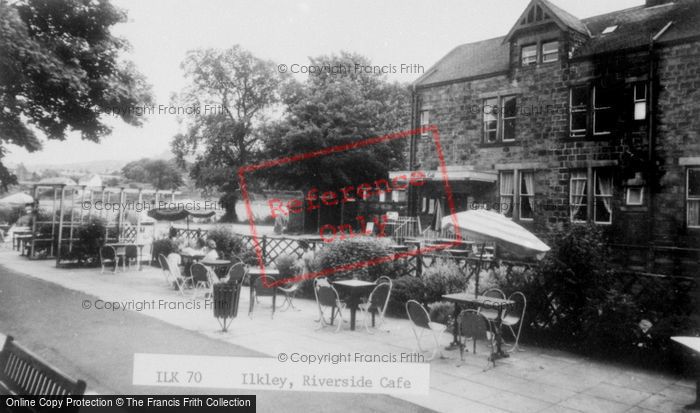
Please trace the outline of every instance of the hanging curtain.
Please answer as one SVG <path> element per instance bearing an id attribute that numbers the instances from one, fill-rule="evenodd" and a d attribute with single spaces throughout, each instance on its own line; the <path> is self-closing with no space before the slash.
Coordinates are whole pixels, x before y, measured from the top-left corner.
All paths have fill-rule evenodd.
<path id="1" fill-rule="evenodd" d="M 572 171 L 571 186 L 570 190 L 571 192 L 571 214 L 574 218 L 580 211 L 585 196 L 587 180 L 586 171 Z"/>
<path id="2" fill-rule="evenodd" d="M 612 198 L 612 176 L 601 173 L 596 173 L 598 184 L 599 195 L 603 195 L 602 199 L 606 210 L 610 215 L 612 212 L 611 204 Z"/>
<path id="3" fill-rule="evenodd" d="M 534 172 L 524 172 L 523 175 L 523 181 L 525 185 L 526 195 L 534 195 Z M 533 198 L 532 196 L 524 197 L 530 208 L 530 209 L 534 211 Z"/>
<path id="4" fill-rule="evenodd" d="M 511 216 L 512 210 L 511 212 L 514 190 L 514 175 L 511 171 L 511 173 L 502 173 L 500 181 L 501 207 L 502 211 L 498 211 L 505 215 Z"/>

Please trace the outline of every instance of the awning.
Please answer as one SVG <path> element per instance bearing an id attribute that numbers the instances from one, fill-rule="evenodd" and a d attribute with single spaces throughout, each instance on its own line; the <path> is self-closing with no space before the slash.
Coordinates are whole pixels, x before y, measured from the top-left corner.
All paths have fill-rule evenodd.
<path id="1" fill-rule="evenodd" d="M 460 181 L 474 181 L 492 183 L 496 183 L 498 178 L 498 173 L 494 171 L 483 171 L 475 170 L 469 167 L 460 165 L 450 165 L 446 167 L 446 174 L 449 182 Z M 426 176 L 426 181 L 437 182 L 443 182 L 443 173 L 439 168 L 435 170 L 422 171 Z M 403 176 L 406 177 L 410 177 L 412 171 L 389 171 L 389 178 L 392 179 Z"/>

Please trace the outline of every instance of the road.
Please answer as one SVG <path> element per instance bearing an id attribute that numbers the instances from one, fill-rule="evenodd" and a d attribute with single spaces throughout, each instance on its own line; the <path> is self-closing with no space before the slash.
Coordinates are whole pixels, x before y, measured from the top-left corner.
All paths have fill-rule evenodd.
<path id="1" fill-rule="evenodd" d="M 81 307 L 82 300 L 98 298 L 11 271 L 0 265 L 0 333 L 13 335 L 16 340 L 70 376 L 86 380 L 89 391 L 106 394 L 256 394 L 259 412 L 346 412 L 350 411 L 369 412 L 424 412 L 424 408 L 388 396 L 359 394 L 256 391 L 257 392 L 215 389 L 191 389 L 171 387 L 148 387 L 132 385 L 133 353 L 191 354 L 221 356 L 263 356 L 252 350 L 209 338 L 131 311 L 108 312 L 104 311 L 84 311 Z"/>

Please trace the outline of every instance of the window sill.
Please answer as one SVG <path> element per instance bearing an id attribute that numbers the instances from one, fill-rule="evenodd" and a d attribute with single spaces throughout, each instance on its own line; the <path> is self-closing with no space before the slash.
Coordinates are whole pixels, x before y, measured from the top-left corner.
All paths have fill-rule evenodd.
<path id="1" fill-rule="evenodd" d="M 502 141 L 491 143 L 480 143 L 479 146 L 480 148 L 499 147 L 514 146 L 519 144 L 520 143 L 516 140 L 512 141 Z"/>

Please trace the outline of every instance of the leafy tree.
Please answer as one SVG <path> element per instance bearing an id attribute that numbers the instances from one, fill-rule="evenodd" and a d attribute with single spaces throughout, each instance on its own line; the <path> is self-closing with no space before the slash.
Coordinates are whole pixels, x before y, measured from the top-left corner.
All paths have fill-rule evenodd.
<path id="1" fill-rule="evenodd" d="M 237 45 L 225 50 L 208 49 L 189 51 L 182 65 L 190 85 L 174 98 L 174 104 L 180 107 L 199 109 L 199 114 L 184 119 L 188 132 L 175 136 L 171 148 L 182 166 L 188 156 L 195 156 L 189 172 L 196 186 L 207 191 L 217 190 L 222 193 L 220 200 L 226 212 L 222 220 L 233 221 L 237 219 L 235 209 L 239 189 L 236 171 L 242 165 L 254 162 L 260 149 L 259 125 L 264 121 L 265 112 L 279 100 L 278 89 L 281 78 L 274 63 L 260 59 Z"/>
<path id="2" fill-rule="evenodd" d="M 36 131 L 42 132 L 49 139 L 63 140 L 69 130 L 80 132 L 83 139 L 97 141 L 112 130 L 100 120 L 102 113 L 117 113 L 126 123 L 140 126 L 142 119 L 132 110 L 123 110 L 151 103 L 150 90 L 141 74 L 137 72 L 132 64 L 119 59 L 119 53 L 128 47 L 127 41 L 111 35 L 110 27 L 127 19 L 125 13 L 111 5 L 109 1 L 71 0 L 54 1 L 36 0 L 0 1 L 0 108 L 0 186 L 5 186 L 16 182 L 16 178 L 1 162 L 4 151 L 2 144 L 7 143 L 18 145 L 31 152 L 42 148 Z"/>
<path id="3" fill-rule="evenodd" d="M 131 162 L 123 167 L 122 172 L 123 176 L 127 179 L 135 181 L 148 183 L 152 185 L 157 189 L 175 189 L 183 185 L 182 173 L 174 163 L 166 160 L 158 159 L 152 159 L 144 158 L 139 160 Z"/>
<path id="4" fill-rule="evenodd" d="M 371 67 L 371 62 L 363 56 L 342 51 L 339 55 L 325 56 L 310 59 L 310 65 L 348 68 L 343 72 L 334 74 L 327 71 L 317 75 L 310 75 L 304 84 L 294 83 L 285 88 L 283 96 L 288 109 L 285 119 L 271 126 L 266 133 L 266 155 L 270 158 L 307 153 L 326 147 L 345 144 L 404 129 L 409 124 L 410 110 L 408 88 L 396 83 L 389 83 L 383 75 L 356 71 L 355 64 Z M 310 186 L 335 190 L 350 184 L 356 184 L 386 177 L 389 170 L 405 168 L 404 161 L 405 139 L 400 139 L 328 156 L 324 156 L 269 169 L 266 176 L 270 184 L 280 189 L 306 189 Z"/>

